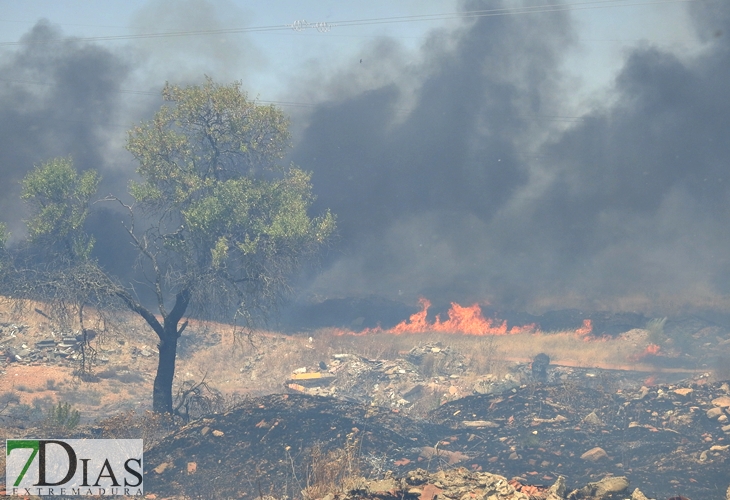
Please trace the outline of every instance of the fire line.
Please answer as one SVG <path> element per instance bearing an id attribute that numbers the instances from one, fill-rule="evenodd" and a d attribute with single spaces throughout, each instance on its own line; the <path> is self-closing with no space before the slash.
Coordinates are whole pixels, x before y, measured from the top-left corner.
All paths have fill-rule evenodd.
<path id="1" fill-rule="evenodd" d="M 348 335 L 361 336 L 369 334 L 383 333 L 396 335 L 431 332 L 477 336 L 502 335 L 511 335 L 523 333 L 539 333 L 539 327 L 535 324 L 508 327 L 507 322 L 484 317 L 480 306 L 476 304 L 469 306 L 461 306 L 453 301 L 447 314 L 448 319 L 443 320 L 438 315 L 432 322 L 428 318 L 428 311 L 432 304 L 427 298 L 419 298 L 421 310 L 412 315 L 406 320 L 389 329 L 384 329 L 379 327 L 366 329 L 358 333 L 347 330 L 340 330 L 337 335 Z M 576 329 L 576 334 L 585 338 L 592 332 L 592 324 L 590 319 L 584 319 L 582 327 Z"/>

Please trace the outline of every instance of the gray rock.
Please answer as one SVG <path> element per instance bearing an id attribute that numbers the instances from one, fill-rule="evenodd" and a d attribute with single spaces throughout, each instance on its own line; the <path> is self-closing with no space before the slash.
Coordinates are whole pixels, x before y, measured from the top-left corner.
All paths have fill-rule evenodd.
<path id="1" fill-rule="evenodd" d="M 601 447 L 596 447 L 589 450 L 582 454 L 580 458 L 587 461 L 596 462 L 603 459 L 608 458 L 607 453 Z"/>
<path id="2" fill-rule="evenodd" d="M 620 476 L 616 477 L 607 477 L 595 483 L 590 483 L 584 487 L 570 493 L 567 497 L 568 500 L 589 499 L 607 499 L 616 494 L 625 493 L 629 486 L 629 482 L 626 477 Z"/>
<path id="3" fill-rule="evenodd" d="M 596 411 L 593 411 L 585 417 L 584 416 L 583 422 L 593 426 L 599 427 L 603 425 L 602 421 L 595 412 Z"/>
<path id="4" fill-rule="evenodd" d="M 632 493 L 630 498 L 632 499 L 630 500 L 649 500 L 637 487 Z"/>
<path id="5" fill-rule="evenodd" d="M 562 498 L 566 494 L 567 489 L 564 476 L 559 476 L 554 484 L 549 488 L 548 492 Z"/>
<path id="6" fill-rule="evenodd" d="M 718 407 L 714 407 L 708 410 L 707 410 L 706 414 L 708 418 L 713 419 L 718 417 L 723 414 L 723 409 Z"/>
<path id="7" fill-rule="evenodd" d="M 371 494 L 386 494 L 397 489 L 396 484 L 394 479 L 388 478 L 389 479 L 375 480 L 368 481 L 367 486 L 367 491 Z"/>

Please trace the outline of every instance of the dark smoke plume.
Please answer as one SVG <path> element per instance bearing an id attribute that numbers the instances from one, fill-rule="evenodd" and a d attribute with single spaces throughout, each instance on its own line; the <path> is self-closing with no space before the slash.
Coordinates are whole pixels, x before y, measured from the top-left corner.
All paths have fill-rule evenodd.
<path id="1" fill-rule="evenodd" d="M 393 40 L 381 39 L 363 48 L 360 61 L 331 75 L 321 74 L 296 82 L 294 97 L 317 98 L 321 103 L 308 115 L 294 115 L 295 148 L 290 159 L 312 172 L 318 211 L 327 206 L 338 215 L 340 233 L 320 271 L 303 279 L 307 296 L 336 297 L 379 295 L 412 303 L 421 295 L 436 301 L 482 302 L 535 311 L 563 306 L 646 311 L 680 305 L 725 307 L 730 288 L 730 199 L 728 159 L 730 155 L 730 3 L 709 1 L 691 4 L 703 52 L 682 58 L 646 43 L 629 51 L 606 102 L 586 113 L 579 122 L 566 129 L 548 117 L 564 115 L 572 90 L 561 70 L 567 51 L 577 46 L 569 12 L 551 12 L 466 20 L 459 30 L 432 32 L 415 57 Z M 40 23 L 27 34 L 18 50 L 0 56 L 0 175 L 5 186 L 0 202 L 4 220 L 19 238 L 24 232 L 18 182 L 33 165 L 55 156 L 72 155 L 78 168 L 99 168 L 107 182 L 99 193 L 123 194 L 135 167 L 122 147 L 125 130 L 160 104 L 131 108 L 119 91 L 131 75 L 146 88 L 160 89 L 164 79 L 183 84 L 194 76 L 156 63 L 155 82 L 145 81 L 146 67 L 159 60 L 138 55 L 155 47 L 126 48 L 125 57 L 96 45 L 65 38 L 47 23 Z M 108 256 L 126 244 L 124 233 L 110 230 L 115 215 L 96 212 L 90 225 L 108 231 L 97 243 L 100 254 Z M 230 61 L 256 62 L 256 53 L 245 50 L 210 64 L 211 76 L 225 82 L 236 77 L 216 74 L 216 68 L 231 68 Z M 195 67 L 206 67 L 202 60 L 219 52 L 213 45 L 202 45 L 196 53 Z M 500 2 L 466 2 L 464 11 L 498 7 Z M 158 0 L 142 16 L 165 12 Z M 108 260 L 120 262 L 119 273 L 130 266 L 116 253 Z M 177 57 L 191 47 L 181 44 Z M 165 51 L 177 50 L 171 41 Z"/>
<path id="2" fill-rule="evenodd" d="M 117 178 L 113 167 L 117 162 L 110 137 L 114 134 L 120 135 L 117 114 L 121 97 L 119 89 L 129 70 L 128 65 L 118 56 L 99 46 L 63 37 L 60 31 L 45 21 L 41 21 L 21 39 L 22 44 L 16 51 L 0 56 L 0 159 L 0 176 L 3 186 L 0 204 L 2 219 L 17 238 L 24 233 L 24 210 L 19 198 L 21 178 L 35 165 L 57 156 L 71 156 L 79 170 L 95 168 L 107 178 L 106 188 Z"/>
<path id="3" fill-rule="evenodd" d="M 334 77 L 328 87 L 334 97 L 313 111 L 293 156 L 296 162 L 313 171 L 319 204 L 338 213 L 342 239 L 309 291 L 320 296 L 375 293 L 412 300 L 417 294 L 445 301 L 495 301 L 511 307 L 535 309 L 572 306 L 599 308 L 647 309 L 681 305 L 718 306 L 718 298 L 730 291 L 730 189 L 729 151 L 730 111 L 729 4 L 709 2 L 695 5 L 695 20 L 707 43 L 706 51 L 688 61 L 646 44 L 632 49 L 614 84 L 613 99 L 562 133 L 542 117 L 558 114 L 571 95 L 560 85 L 562 56 L 572 42 L 569 15 L 558 13 L 481 18 L 445 39 L 435 34 L 422 48 L 422 62 L 391 61 L 401 53 L 383 41 L 363 56 L 364 64 Z M 386 83 L 375 85 L 362 72 L 392 71 L 393 67 L 404 68 Z M 465 10 L 494 7 L 495 2 L 467 3 Z"/>
<path id="4" fill-rule="evenodd" d="M 362 57 L 366 62 L 344 76 L 350 81 L 334 80 L 331 86 L 336 95 L 371 78 L 369 72 L 394 71 L 391 83 L 322 104 L 310 117 L 293 159 L 314 172 L 314 184 L 321 206 L 330 206 L 339 217 L 342 238 L 338 256 L 314 285 L 315 292 L 344 293 L 378 293 L 392 296 L 403 295 L 410 299 L 421 294 L 452 300 L 482 300 L 499 291 L 495 286 L 503 277 L 505 259 L 499 255 L 502 235 L 492 233 L 493 220 L 517 197 L 532 175 L 525 156 L 530 155 L 539 116 L 554 114 L 561 75 L 557 69 L 573 35 L 566 13 L 548 13 L 536 16 L 481 17 L 455 33 L 436 33 L 423 44 L 421 62 L 394 64 L 388 59 L 404 56 L 383 40 Z M 466 11 L 486 7 L 483 3 L 468 3 Z M 393 67 L 406 68 L 401 75 Z M 405 80 L 415 76 L 419 81 Z"/>

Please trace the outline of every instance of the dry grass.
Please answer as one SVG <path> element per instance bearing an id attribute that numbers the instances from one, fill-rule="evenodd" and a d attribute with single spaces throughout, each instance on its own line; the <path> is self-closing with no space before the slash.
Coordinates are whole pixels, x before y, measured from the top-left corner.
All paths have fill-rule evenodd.
<path id="1" fill-rule="evenodd" d="M 539 353 L 549 354 L 552 364 L 585 367 L 624 368 L 638 369 L 650 368 L 631 361 L 640 355 L 648 345 L 647 332 L 643 330 L 635 330 L 614 338 L 585 338 L 572 332 L 538 333 L 525 333 L 496 336 L 475 336 L 429 332 L 424 333 L 395 335 L 386 333 L 374 333 L 363 336 L 341 335 L 332 330 L 323 330 L 316 335 L 315 346 L 323 351 L 344 352 L 354 353 L 375 359 L 393 359 L 415 347 L 430 342 L 439 342 L 464 356 L 468 367 L 478 375 L 503 371 L 506 362 L 529 362 Z"/>
<path id="2" fill-rule="evenodd" d="M 424 356 L 418 368 L 427 382 L 426 391 L 419 401 L 425 412 L 448 398 L 453 399 L 469 393 L 479 379 L 489 375 L 499 379 L 505 376 L 513 362 L 528 362 L 537 354 L 543 352 L 550 356 L 552 364 L 582 367 L 617 368 L 652 371 L 663 371 L 640 360 L 648 345 L 663 337 L 661 319 L 649 324 L 646 330 L 634 330 L 614 338 L 586 340 L 574 332 L 530 333 L 496 336 L 474 336 L 432 332 L 395 335 L 381 332 L 358 336 L 345 334 L 332 328 L 311 332 L 311 337 L 262 331 L 247 335 L 224 324 L 191 320 L 181 340 L 173 391 L 204 381 L 230 402 L 243 395 L 259 395 L 284 391 L 283 382 L 299 367 L 316 368 L 321 360 L 329 364 L 333 354 L 348 353 L 372 359 L 393 359 L 402 357 L 415 347 L 436 341 L 447 347 L 463 364 L 458 381 L 450 380 L 443 366 L 445 356 Z M 148 403 L 157 360 L 154 353 L 157 340 L 150 328 L 138 317 L 132 314 L 118 313 L 116 330 L 94 341 L 109 363 L 96 368 L 96 382 L 74 379 L 71 366 L 34 366 L 14 364 L 7 367 L 7 374 L 0 378 L 0 393 L 14 391 L 22 404 L 31 405 L 36 398 L 49 397 L 53 402 L 67 401 L 76 405 L 86 420 L 100 415 L 108 408 L 121 408 Z M 34 310 L 43 310 L 43 304 L 27 302 L 24 315 L 18 316 L 0 302 L 0 321 L 29 325 L 23 332 L 22 340 L 30 345 L 49 336 L 54 327 L 48 319 Z M 720 344 L 726 348 L 714 350 L 712 359 L 717 379 L 726 379 L 728 371 L 726 360 L 730 345 Z M 153 352 L 151 356 L 131 355 L 143 348 Z"/>
<path id="3" fill-rule="evenodd" d="M 219 390 L 225 393 L 261 394 L 281 391 L 284 382 L 294 369 L 304 366 L 315 366 L 321 361 L 327 361 L 328 352 L 323 352 L 305 337 L 295 337 L 265 332 L 259 332 L 249 335 L 243 335 L 234 339 L 225 335 L 219 344 L 192 353 L 188 358 L 178 360 L 177 381 L 206 379 Z"/>
<path id="4" fill-rule="evenodd" d="M 526 333 L 498 336 L 473 336 L 439 333 L 401 334 L 373 333 L 362 336 L 344 335 L 334 329 L 324 329 L 313 333 L 311 337 L 285 335 L 268 332 L 258 332 L 248 336 L 233 337 L 230 332 L 222 334 L 220 343 L 193 352 L 189 357 L 179 360 L 176 375 L 176 385 L 188 380 L 206 380 L 209 385 L 227 395 L 235 394 L 258 395 L 282 391 L 284 382 L 294 370 L 301 367 L 316 368 L 320 361 L 328 362 L 335 353 L 355 354 L 370 359 L 393 359 L 402 357 L 415 347 L 428 343 L 440 342 L 463 360 L 464 370 L 460 380 L 465 387 L 479 378 L 489 374 L 500 378 L 506 374 L 510 365 L 515 362 L 529 362 L 539 353 L 549 354 L 552 364 L 568 366 L 659 371 L 656 367 L 640 362 L 641 355 L 650 343 L 649 330 L 634 330 L 613 338 L 585 338 L 573 332 L 539 333 Z M 441 374 L 440 366 L 445 357 L 426 355 L 419 366 L 421 374 L 428 379 Z M 209 331 L 221 331 L 208 326 Z"/>
<path id="5" fill-rule="evenodd" d="M 304 499 L 317 499 L 322 498 L 329 493 L 340 493 L 353 487 L 360 479 L 361 475 L 360 452 L 361 438 L 357 429 L 353 429 L 347 436 L 343 447 L 325 452 L 320 445 L 315 445 L 310 451 L 310 456 L 307 474 L 307 487 L 301 492 Z"/>

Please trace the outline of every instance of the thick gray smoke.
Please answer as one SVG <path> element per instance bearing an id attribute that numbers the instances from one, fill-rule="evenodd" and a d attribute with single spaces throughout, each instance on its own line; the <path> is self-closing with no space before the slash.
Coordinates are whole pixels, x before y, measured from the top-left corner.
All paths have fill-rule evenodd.
<path id="1" fill-rule="evenodd" d="M 385 59 L 398 50 L 382 50 L 383 43 L 362 58 L 369 64 L 344 73 L 330 84 L 336 98 L 316 108 L 296 149 L 293 160 L 311 170 L 320 206 L 331 207 L 339 216 L 342 239 L 309 291 L 320 296 L 377 293 L 394 297 L 423 295 L 439 300 L 475 301 L 490 300 L 507 306 L 534 309 L 567 306 L 650 309 L 679 303 L 709 306 L 712 299 L 728 291 L 730 236 L 730 142 L 727 138 L 730 127 L 728 4 L 720 2 L 696 6 L 697 26 L 708 41 L 706 51 L 688 62 L 648 45 L 633 49 L 615 83 L 612 101 L 558 135 L 542 117 L 561 114 L 560 104 L 570 96 L 559 87 L 561 58 L 571 42 L 569 16 L 559 13 L 481 18 L 456 34 L 452 44 L 439 43 L 437 36 L 426 42 L 418 68 L 403 60 L 403 76 L 419 75 L 422 80 L 404 85 L 395 74 L 390 85 L 371 86 L 360 92 L 343 93 L 341 89 L 358 88 L 365 79 L 357 74 L 395 66 Z M 401 118 L 405 87 L 415 88 L 407 117 Z M 472 3 L 466 9 L 485 8 L 486 4 Z"/>
<path id="2" fill-rule="evenodd" d="M 62 37 L 59 30 L 42 21 L 23 37 L 18 49 L 0 58 L 0 177 L 3 187 L 0 205 L 3 220 L 17 238 L 24 233 L 24 211 L 20 198 L 20 180 L 35 165 L 57 156 L 71 156 L 79 169 L 95 168 L 101 171 L 107 179 L 106 187 L 116 177 L 110 168 L 116 161 L 110 153 L 111 136 L 120 134 L 117 114 L 121 97 L 119 89 L 129 69 L 127 64 L 118 56 L 99 46 Z"/>
<path id="3" fill-rule="evenodd" d="M 631 50 L 607 100 L 568 128 L 549 118 L 572 113 L 571 89 L 562 70 L 567 52 L 577 46 L 569 11 L 477 18 L 454 31 L 433 32 L 415 57 L 394 40 L 382 39 L 364 47 L 361 59 L 331 75 L 304 76 L 292 85 L 291 100 L 315 97 L 321 102 L 311 113 L 294 116 L 295 146 L 290 159 L 312 172 L 318 210 L 329 208 L 338 215 L 340 233 L 320 269 L 301 280 L 305 296 L 330 297 L 376 294 L 411 302 L 420 295 L 437 301 L 488 302 L 531 311 L 568 306 L 649 310 L 678 305 L 721 306 L 730 278 L 730 140 L 730 3 L 706 1 L 693 4 L 694 20 L 705 50 L 685 59 L 646 44 Z M 97 167 L 108 181 L 101 192 L 123 193 L 134 166 L 123 148 L 124 132 L 133 122 L 146 118 L 160 102 L 130 105 L 119 91 L 127 85 L 158 90 L 166 80 L 183 84 L 196 78 L 175 62 L 195 47 L 170 41 L 159 56 L 152 45 L 129 46 L 114 53 L 97 45 L 62 38 L 55 44 L 38 44 L 61 34 L 42 22 L 25 36 L 21 47 L 0 57 L 0 175 L 6 188 L 0 198 L 3 219 L 17 235 L 23 235 L 18 182 L 31 166 L 54 156 L 70 154 L 81 169 Z M 224 83 L 236 78 L 235 64 L 263 64 L 252 45 L 229 54 L 198 41 L 192 66 Z M 107 215 L 96 213 L 91 224 L 107 231 L 97 243 L 100 254 L 129 270 L 129 262 L 115 253 L 124 243 L 124 233 L 112 231 Z M 157 0 L 140 13 L 139 20 L 158 18 L 167 3 Z M 500 3 L 471 1 L 463 10 L 494 8 Z M 190 0 L 186 9 L 205 4 Z"/>

